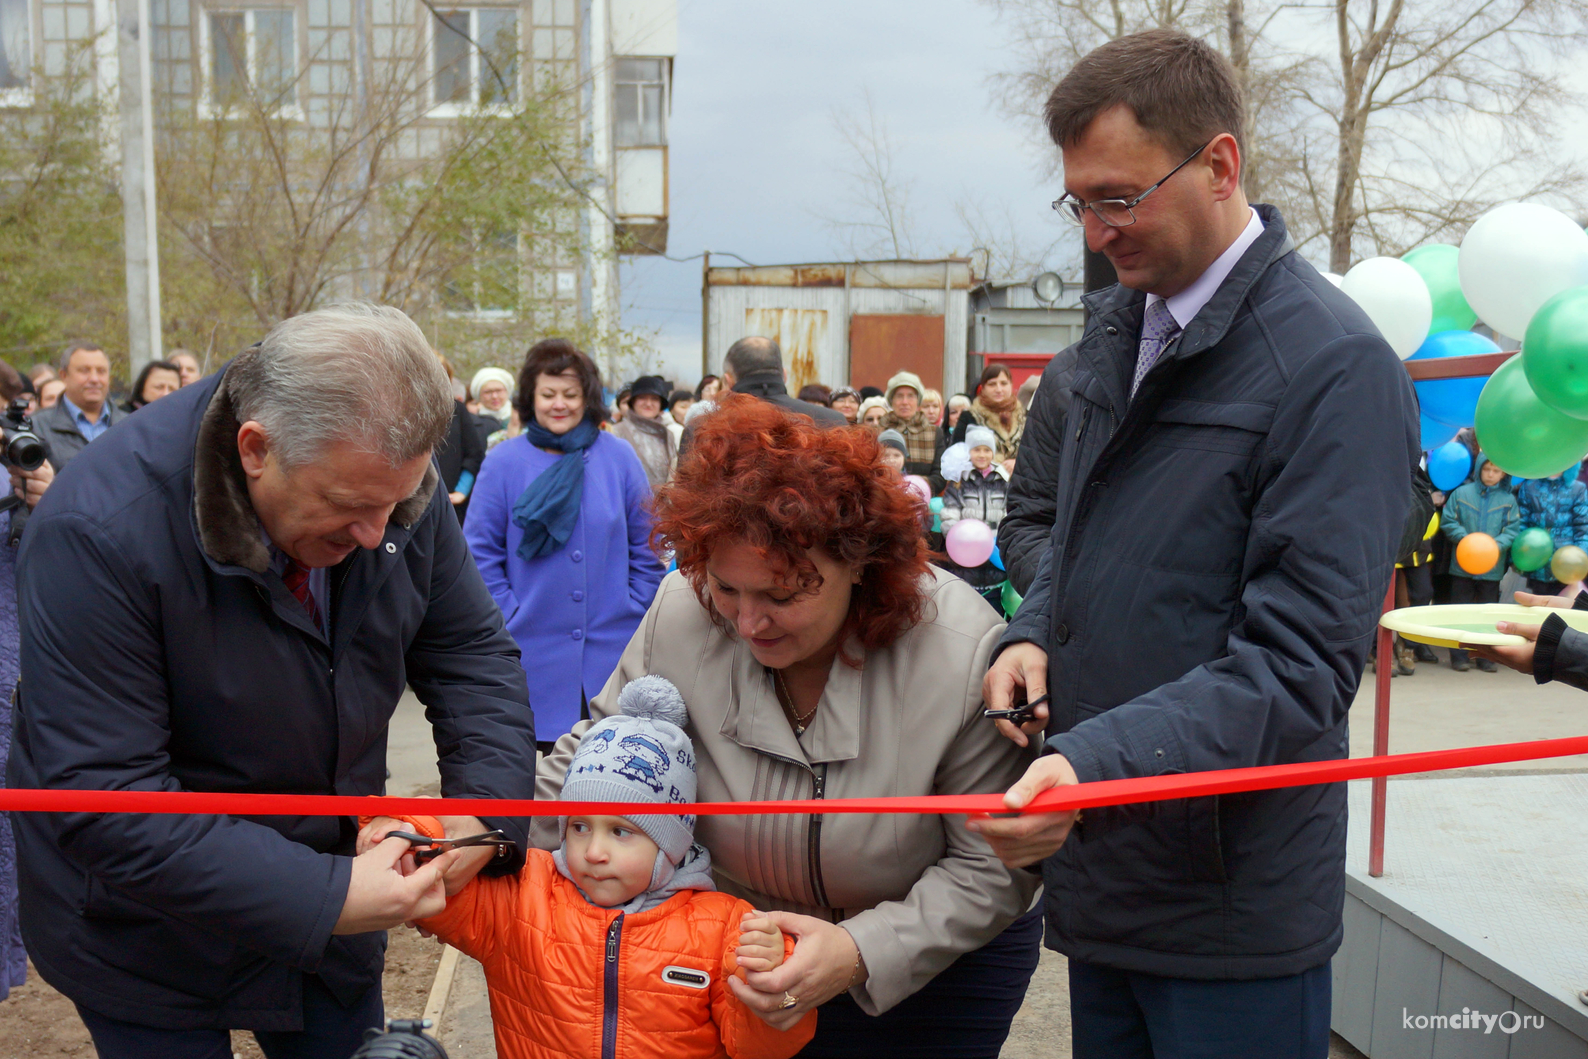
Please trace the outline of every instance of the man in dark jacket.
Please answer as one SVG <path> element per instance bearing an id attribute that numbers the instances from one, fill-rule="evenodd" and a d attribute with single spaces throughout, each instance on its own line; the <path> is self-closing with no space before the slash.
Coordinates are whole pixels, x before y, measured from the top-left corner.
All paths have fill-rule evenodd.
<path id="1" fill-rule="evenodd" d="M 781 351 L 777 342 L 769 338 L 751 336 L 736 341 L 725 354 L 722 375 L 724 387 L 738 393 L 748 393 L 795 413 L 808 416 L 821 427 L 839 427 L 849 425 L 842 413 L 798 399 L 788 394 Z"/>
<path id="2" fill-rule="evenodd" d="M 1046 105 L 1049 130 L 1063 151 L 1067 195 L 1058 205 L 1084 224 L 1089 245 L 1110 255 L 1122 284 L 1089 296 L 1062 439 L 1055 439 L 1055 523 L 1025 604 L 1011 623 L 983 687 L 991 708 L 1053 694 L 1023 731 L 999 722 L 1017 743 L 1046 726 L 1045 751 L 1005 800 L 1014 809 L 1057 784 L 1346 757 L 1348 718 L 1400 535 L 1418 440 L 1416 402 L 1403 368 L 1363 313 L 1296 254 L 1277 210 L 1248 206 L 1240 189 L 1241 96 L 1228 62 L 1203 43 L 1173 31 L 1150 31 L 1105 44 L 1071 68 Z M 1010 866 L 1044 862 L 1049 943 L 1069 956 L 1075 1057 L 1324 1059 L 1328 1049 L 1331 956 L 1342 940 L 1347 792 L 1338 784 L 1126 807 L 973 822 Z"/>
<path id="3" fill-rule="evenodd" d="M 388 724 L 406 682 L 418 694 L 435 729 L 443 795 L 532 797 L 535 742 L 519 654 L 470 557 L 431 457 L 454 414 L 445 374 L 417 327 L 397 309 L 349 306 L 288 319 L 221 373 L 161 400 L 82 452 L 34 512 L 19 560 L 22 682 L 7 780 L 11 787 L 372 795 L 382 793 Z M 441 906 L 436 870 L 399 875 L 400 839 L 356 857 L 354 818 L 104 814 L 17 814 L 25 943 L 43 977 L 75 1002 L 104 1059 L 230 1055 L 228 1029 L 254 1029 L 267 1054 L 346 1059 L 365 1027 L 380 1024 L 384 930 Z M 445 857 L 448 873 L 514 872 L 523 859 L 483 848 Z M 521 821 L 449 818 L 453 836 L 499 826 L 522 843 Z"/>

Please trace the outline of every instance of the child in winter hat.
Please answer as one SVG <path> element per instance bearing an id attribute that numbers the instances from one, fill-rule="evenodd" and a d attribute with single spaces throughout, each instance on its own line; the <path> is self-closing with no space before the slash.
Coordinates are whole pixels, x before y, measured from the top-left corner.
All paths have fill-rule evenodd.
<path id="1" fill-rule="evenodd" d="M 592 1040 L 613 1041 L 609 1054 L 752 1059 L 790 1059 L 815 1034 L 814 1010 L 785 1032 L 772 1029 L 740 1001 L 726 981 L 742 970 L 768 971 L 780 965 L 793 947 L 771 918 L 742 900 L 714 891 L 707 852 L 693 841 L 694 816 L 640 812 L 619 815 L 573 813 L 560 819 L 563 841 L 556 853 L 532 849 L 519 875 L 473 879 L 451 894 L 445 911 L 418 924 L 484 964 L 499 1056 L 505 1059 L 558 1059 L 589 1054 Z M 630 682 L 619 695 L 619 713 L 594 724 L 584 735 L 567 772 L 561 800 L 683 805 L 695 801 L 696 775 L 686 707 L 676 688 L 662 676 L 645 676 Z M 432 837 L 441 835 L 439 822 L 423 816 L 403 818 Z"/>

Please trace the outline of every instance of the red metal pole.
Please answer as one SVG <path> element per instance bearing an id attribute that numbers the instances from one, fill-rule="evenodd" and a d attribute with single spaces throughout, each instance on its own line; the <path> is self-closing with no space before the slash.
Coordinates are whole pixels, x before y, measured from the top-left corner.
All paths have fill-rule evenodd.
<path id="1" fill-rule="evenodd" d="M 1392 631 L 1380 625 L 1377 630 L 1374 735 L 1373 755 L 1379 756 L 1388 754 L 1391 677 L 1397 662 L 1394 656 L 1395 638 Z M 1377 878 L 1383 874 L 1387 777 L 1374 777 L 1371 782 L 1369 876 Z M 1395 601 L 1396 576 L 1393 570 L 1383 607 L 1384 613 L 1394 609 Z"/>

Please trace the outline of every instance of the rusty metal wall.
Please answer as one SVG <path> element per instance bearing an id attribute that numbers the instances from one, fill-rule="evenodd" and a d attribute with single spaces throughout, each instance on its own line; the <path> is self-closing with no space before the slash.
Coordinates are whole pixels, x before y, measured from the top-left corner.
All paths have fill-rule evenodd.
<path id="1" fill-rule="evenodd" d="M 726 350 L 737 339 L 755 333 L 777 338 L 784 351 L 791 393 L 808 382 L 822 382 L 834 387 L 849 383 L 849 317 L 856 314 L 918 313 L 945 316 L 944 379 L 964 378 L 968 324 L 968 290 L 971 279 L 968 263 L 953 261 L 828 264 L 710 269 L 707 290 L 707 370 L 718 374 Z M 785 332 L 796 345 L 792 348 L 782 336 Z"/>

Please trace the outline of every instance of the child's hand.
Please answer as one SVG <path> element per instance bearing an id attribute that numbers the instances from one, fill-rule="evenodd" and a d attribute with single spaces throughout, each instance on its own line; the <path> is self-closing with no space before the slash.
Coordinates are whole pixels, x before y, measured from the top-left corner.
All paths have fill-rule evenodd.
<path id="1" fill-rule="evenodd" d="M 773 921 L 762 912 L 746 912 L 741 920 L 741 933 L 737 954 L 738 965 L 748 971 L 768 972 L 781 965 L 784 959 L 784 945 L 783 934 Z"/>

